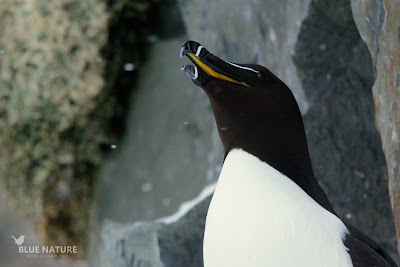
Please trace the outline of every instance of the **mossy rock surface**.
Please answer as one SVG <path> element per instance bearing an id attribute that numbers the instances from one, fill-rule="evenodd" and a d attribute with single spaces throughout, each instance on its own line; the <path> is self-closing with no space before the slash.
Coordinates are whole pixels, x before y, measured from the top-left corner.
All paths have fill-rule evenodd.
<path id="1" fill-rule="evenodd" d="M 137 70 L 144 58 L 147 35 L 151 32 L 152 23 L 150 19 L 155 1 L 102 1 L 98 0 L 26 1 L 4 0 L 0 6 L 0 20 L 2 27 L 0 37 L 0 175 L 14 205 L 37 226 L 47 245 L 78 245 L 78 258 L 85 255 L 92 186 L 97 169 L 109 149 L 123 130 L 123 119 L 127 103 L 125 99 L 133 89 Z M 123 66 L 127 62 L 134 64 L 136 71 L 125 71 Z"/>

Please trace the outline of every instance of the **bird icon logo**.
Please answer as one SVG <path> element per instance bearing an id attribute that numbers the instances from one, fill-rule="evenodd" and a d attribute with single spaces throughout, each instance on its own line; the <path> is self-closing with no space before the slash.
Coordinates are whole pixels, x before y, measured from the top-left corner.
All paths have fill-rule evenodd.
<path id="1" fill-rule="evenodd" d="M 24 242 L 24 238 L 27 236 L 21 235 L 19 238 L 15 238 L 13 235 L 12 237 L 14 240 L 16 245 L 17 244 L 19 246 L 23 244 Z"/>

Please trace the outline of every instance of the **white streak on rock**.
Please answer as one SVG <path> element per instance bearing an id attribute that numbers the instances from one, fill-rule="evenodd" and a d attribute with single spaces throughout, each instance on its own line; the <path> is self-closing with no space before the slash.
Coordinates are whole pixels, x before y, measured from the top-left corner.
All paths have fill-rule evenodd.
<path id="1" fill-rule="evenodd" d="M 181 204 L 178 210 L 175 214 L 155 220 L 155 222 L 169 224 L 173 223 L 177 221 L 185 215 L 186 215 L 189 210 L 190 210 L 198 204 L 203 200 L 209 196 L 214 192 L 216 187 L 216 183 L 213 183 L 204 188 L 199 195 L 199 196 L 192 200 L 185 202 Z"/>

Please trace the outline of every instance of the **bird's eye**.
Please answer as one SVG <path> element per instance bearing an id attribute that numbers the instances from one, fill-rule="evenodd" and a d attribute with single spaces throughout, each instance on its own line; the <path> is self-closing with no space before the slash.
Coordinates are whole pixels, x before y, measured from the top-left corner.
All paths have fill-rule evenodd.
<path id="1" fill-rule="evenodd" d="M 257 77 L 264 80 L 267 80 L 268 78 L 267 74 L 264 72 L 259 72 L 258 74 L 257 72 Z"/>

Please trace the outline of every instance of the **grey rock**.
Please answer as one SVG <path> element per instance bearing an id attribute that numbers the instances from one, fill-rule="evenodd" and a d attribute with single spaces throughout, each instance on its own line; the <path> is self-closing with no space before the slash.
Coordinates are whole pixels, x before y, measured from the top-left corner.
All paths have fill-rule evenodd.
<path id="1" fill-rule="evenodd" d="M 368 46 L 373 61 L 375 82 L 372 90 L 374 98 L 375 108 L 375 121 L 381 137 L 383 150 L 385 154 L 388 171 L 389 181 L 389 190 L 397 233 L 397 240 L 400 240 L 400 188 L 399 183 L 400 175 L 398 171 L 399 167 L 400 154 L 399 150 L 400 146 L 399 135 L 400 137 L 400 110 L 399 106 L 400 96 L 399 78 L 400 60 L 400 20 L 398 19 L 400 15 L 400 5 L 399 1 L 383 1 L 369 0 L 365 1 L 353 0 L 351 2 L 355 22 L 362 38 Z M 397 250 L 400 251 L 399 245 Z"/>
<path id="2" fill-rule="evenodd" d="M 188 266 L 199 267 L 203 267 L 203 240 L 206 216 L 211 199 L 211 197 L 208 197 L 192 209 L 181 219 L 175 223 L 166 225 L 158 231 L 158 239 L 160 250 L 160 256 L 162 261 L 166 267 L 184 267 Z"/>
<path id="3" fill-rule="evenodd" d="M 128 127 L 124 140 L 114 149 L 107 162 L 100 173 L 94 196 L 94 212 L 93 216 L 94 228 L 90 244 L 90 261 L 96 266 L 103 263 L 100 247 L 104 239 L 99 239 L 105 222 L 110 221 L 117 224 L 127 224 L 139 221 L 149 221 L 175 213 L 181 203 L 194 198 L 206 185 L 215 181 L 220 168 L 223 155 L 222 149 L 213 117 L 210 104 L 204 92 L 193 84 L 180 69 L 185 60 L 179 58 L 180 46 L 187 37 L 181 37 L 168 40 L 162 40 L 154 44 L 149 50 L 150 54 L 147 63 L 143 66 L 135 94 L 132 98 L 131 110 L 128 116 Z M 126 238 L 126 245 L 130 239 Z"/>
<path id="4" fill-rule="evenodd" d="M 99 245 L 95 257 L 91 257 L 90 264 L 96 266 L 122 266 L 174 267 L 203 266 L 202 251 L 202 245 L 206 215 L 212 194 L 215 188 L 215 183 L 206 187 L 195 199 L 181 204 L 177 212 L 170 216 L 147 222 L 138 222 L 131 224 L 120 224 L 107 219 L 102 221 L 99 233 Z"/>
<path id="5" fill-rule="evenodd" d="M 217 167 L 222 159 L 222 153 L 210 105 L 206 96 L 200 88 L 193 88 L 191 82 L 180 69 L 184 62 L 179 59 L 179 47 L 186 38 L 175 39 L 160 41 L 152 46 L 148 61 L 143 67 L 128 117 L 128 127 L 124 141 L 116 148 L 100 174 L 95 196 L 97 211 L 97 220 L 107 219 L 122 223 L 152 220 L 174 213 L 182 202 L 193 198 L 209 183 L 216 181 Z M 119 194 L 122 198 L 115 198 Z"/>
<path id="6" fill-rule="evenodd" d="M 102 240 L 99 254 L 95 266 L 103 266 L 126 267 L 124 266 L 134 267 L 138 266 L 143 267 L 155 267 L 162 266 L 162 262 L 160 261 L 158 244 L 157 239 L 157 231 L 161 226 L 161 224 L 154 222 L 138 222 L 132 225 L 124 225 L 110 221 L 104 221 L 101 236 Z M 93 261 L 91 265 L 95 265 Z"/>
<path id="7" fill-rule="evenodd" d="M 354 225 L 377 241 L 392 254 L 395 254 L 395 248 L 396 244 L 393 221 L 387 187 L 385 162 L 378 133 L 374 123 L 374 108 L 371 90 L 373 82 L 372 63 L 366 46 L 360 37 L 352 18 L 350 3 L 345 0 L 336 2 L 320 0 L 310 4 L 309 14 L 303 23 L 296 45 L 294 60 L 300 74 L 307 98 L 311 102 L 309 111 L 304 118 L 313 166 L 316 175 L 340 217 Z"/>

